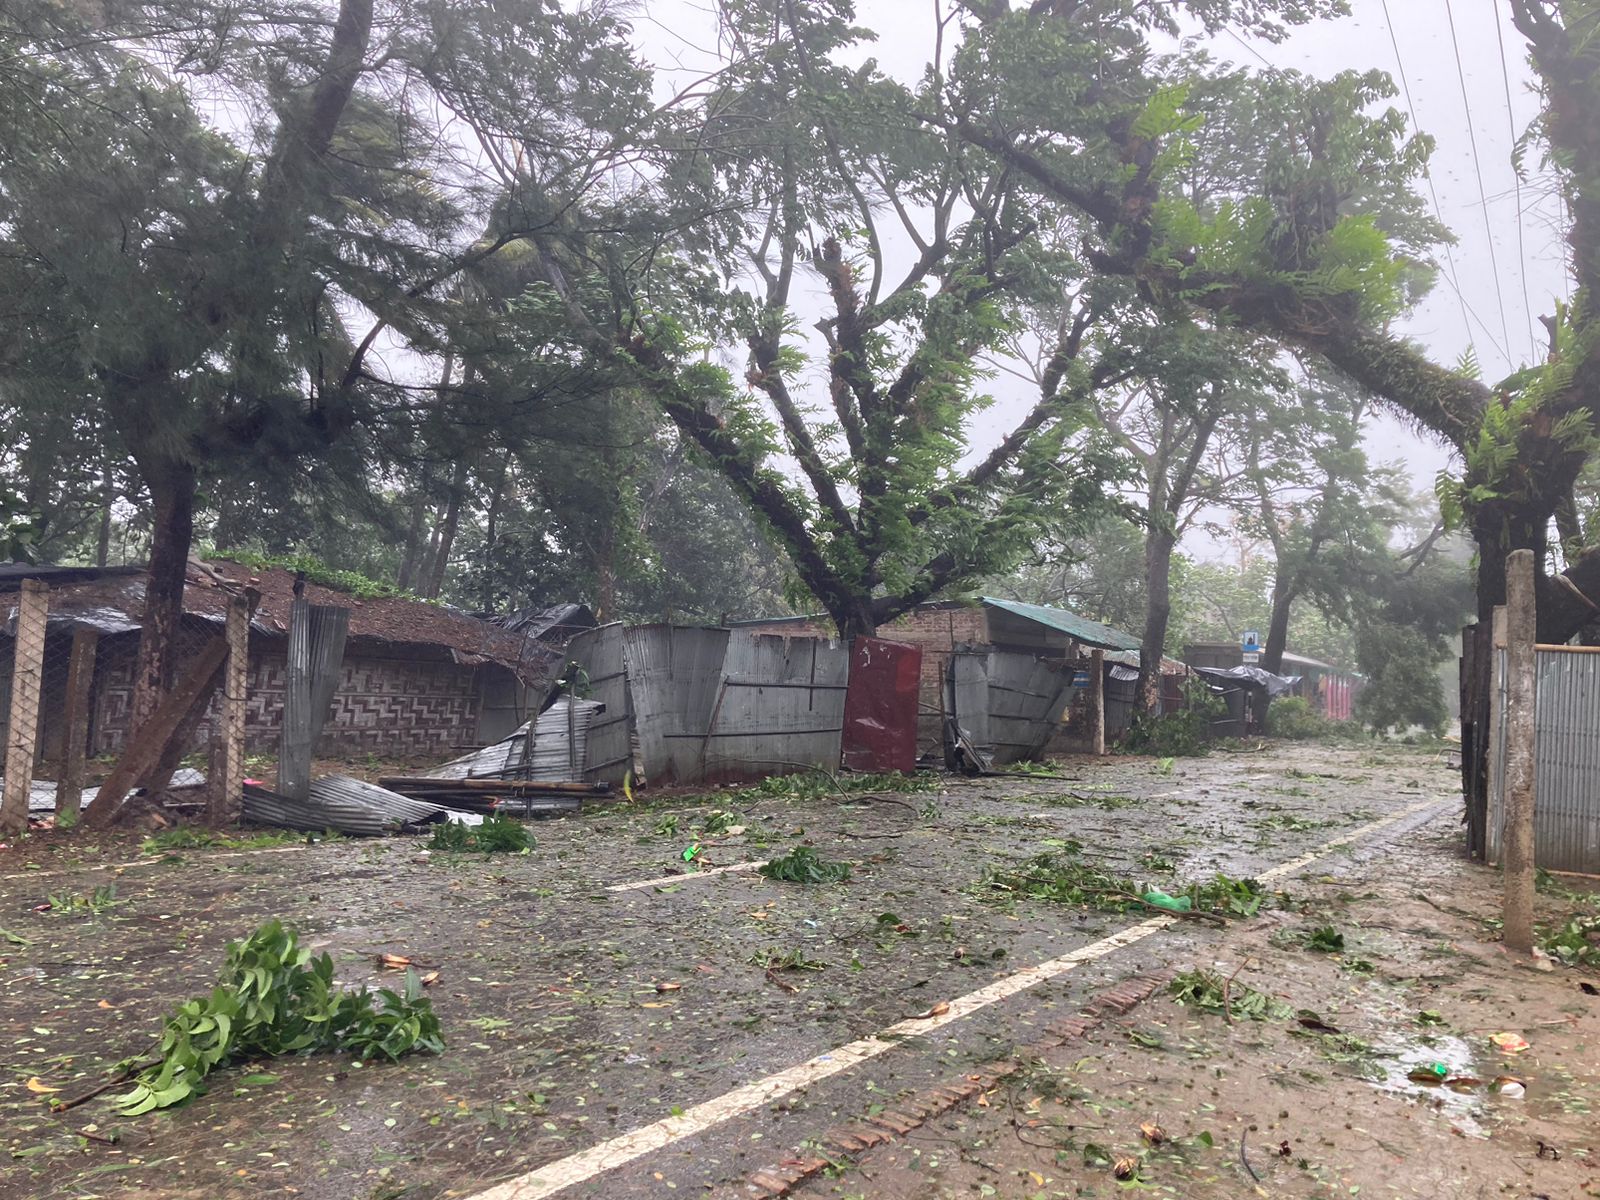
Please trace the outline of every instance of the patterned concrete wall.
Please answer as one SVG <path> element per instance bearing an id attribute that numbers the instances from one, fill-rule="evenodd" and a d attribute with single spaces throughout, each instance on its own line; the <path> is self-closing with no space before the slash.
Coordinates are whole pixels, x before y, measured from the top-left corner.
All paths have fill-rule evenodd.
<path id="1" fill-rule="evenodd" d="M 352 648 L 346 655 L 332 713 L 316 751 L 322 755 L 376 754 L 386 758 L 445 758 L 478 744 L 479 691 L 477 669 L 441 659 L 382 657 Z M 116 752 L 126 737 L 133 671 L 133 638 L 126 645 L 105 644 L 96 682 L 91 754 Z M 276 749 L 282 717 L 285 662 L 280 646 L 269 644 L 252 648 L 248 685 L 246 734 L 249 753 L 271 753 Z M 221 701 L 215 699 L 197 735 L 197 742 L 207 738 Z"/>

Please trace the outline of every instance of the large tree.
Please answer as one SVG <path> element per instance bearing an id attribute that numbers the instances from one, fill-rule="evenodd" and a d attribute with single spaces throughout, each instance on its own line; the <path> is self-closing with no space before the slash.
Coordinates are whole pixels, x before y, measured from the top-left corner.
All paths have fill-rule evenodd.
<path id="1" fill-rule="evenodd" d="M 1182 64 L 1160 64 L 1145 85 L 1103 99 L 1091 135 L 1083 130 L 1084 103 L 1050 103 L 1021 85 L 987 103 L 953 107 L 935 117 L 1028 178 L 1041 196 L 1067 205 L 1097 227 L 1091 258 L 1101 270 L 1134 278 L 1152 302 L 1265 336 L 1298 352 L 1317 356 L 1461 452 L 1466 466 L 1452 505 L 1479 547 L 1477 597 L 1481 615 L 1504 600 L 1504 560 L 1510 549 L 1529 548 L 1544 563 L 1552 518 L 1566 504 L 1600 427 L 1600 371 L 1591 348 L 1597 328 L 1593 297 L 1600 270 L 1600 46 L 1589 34 L 1593 6 L 1554 0 L 1512 0 L 1514 27 L 1525 37 L 1546 101 L 1538 132 L 1559 175 L 1567 208 L 1575 292 L 1573 302 L 1550 315 L 1550 358 L 1493 389 L 1427 354 L 1386 327 L 1432 237 L 1413 187 L 1431 144 L 1419 134 L 1407 140 L 1398 110 L 1374 111 L 1395 89 L 1382 75 L 1342 75 L 1323 82 L 1284 72 L 1197 77 Z M 966 46 L 999 79 L 1028 77 L 1014 70 L 1014 48 L 1025 39 L 1044 49 L 1041 66 L 1066 72 L 1128 7 L 1110 0 L 1010 12 L 998 4 L 985 11 L 985 29 Z M 1541 572 L 1539 632 L 1545 640 L 1565 640 L 1591 618 L 1600 588 L 1600 555 L 1587 554 L 1558 578 Z M 1198 174 L 1211 181 L 1199 194 L 1191 184 Z M 1226 174 L 1206 169 L 1216 161 L 1232 165 Z M 1146 19 L 1168 20 L 1158 7 Z"/>

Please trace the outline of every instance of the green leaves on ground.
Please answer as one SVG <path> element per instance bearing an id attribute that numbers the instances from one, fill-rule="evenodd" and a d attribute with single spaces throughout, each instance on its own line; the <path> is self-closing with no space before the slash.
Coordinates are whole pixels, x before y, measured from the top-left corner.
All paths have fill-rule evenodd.
<path id="1" fill-rule="evenodd" d="M 1169 990 L 1178 1004 L 1216 1013 L 1226 1010 L 1235 1018 L 1258 1020 L 1286 1018 L 1291 1012 L 1289 1007 L 1254 989 L 1209 971 L 1191 970 L 1177 975 L 1169 986 Z"/>
<path id="2" fill-rule="evenodd" d="M 772 859 L 758 869 L 758 873 L 772 880 L 805 884 L 841 882 L 850 879 L 851 871 L 848 863 L 825 860 L 819 857 L 814 849 L 801 845 L 785 855 Z"/>
<path id="3" fill-rule="evenodd" d="M 1068 841 L 1062 849 L 1041 853 L 1014 867 L 988 867 L 982 881 L 982 887 L 1049 902 L 1118 912 L 1146 908 L 1144 885 L 1082 860 L 1080 844 Z M 1182 889 L 1168 887 L 1161 889 L 1176 898 L 1188 898 L 1190 911 L 1245 917 L 1255 916 L 1266 897 L 1257 881 L 1249 879 L 1235 879 L 1219 872 L 1210 881 L 1193 883 Z"/>
<path id="4" fill-rule="evenodd" d="M 1306 936 L 1306 947 L 1315 952 L 1332 954 L 1343 953 L 1346 947 L 1344 935 L 1331 926 L 1324 926 L 1311 931 Z"/>
<path id="5" fill-rule="evenodd" d="M 1563 925 L 1549 932 L 1539 944 L 1550 957 L 1568 966 L 1584 966 L 1600 968 L 1600 914 L 1573 916 Z"/>
<path id="6" fill-rule="evenodd" d="M 68 893 L 51 893 L 46 899 L 48 915 L 55 916 L 99 915 L 126 902 L 117 898 L 115 885 L 104 885 L 95 888 L 92 892 L 80 894 Z"/>
<path id="7" fill-rule="evenodd" d="M 771 946 L 757 951 L 747 959 L 750 964 L 772 971 L 797 970 L 820 971 L 826 969 L 828 965 L 827 961 L 809 958 L 803 949 L 795 948 L 786 951 L 775 946 Z"/>
<path id="8" fill-rule="evenodd" d="M 491 813 L 479 825 L 471 826 L 456 822 L 446 822 L 436 825 L 428 849 L 451 852 L 527 853 L 535 846 L 535 839 L 524 824 L 511 817 Z"/>
<path id="9" fill-rule="evenodd" d="M 416 1050 L 443 1051 L 440 1025 L 414 971 L 408 971 L 403 994 L 382 988 L 375 998 L 367 988 L 343 990 L 334 983 L 332 959 L 326 954 L 315 957 L 298 943 L 296 934 L 272 920 L 244 940 L 230 944 L 218 984 L 209 996 L 189 1000 L 168 1018 L 159 1046 L 159 1062 L 141 1072 L 133 1089 L 116 1099 L 124 1117 L 174 1105 L 204 1092 L 204 1078 L 216 1068 L 241 1059 L 323 1051 L 350 1052 L 362 1060 L 381 1058 L 392 1060 Z"/>
<path id="10" fill-rule="evenodd" d="M 301 831 L 281 830 L 262 831 L 233 836 L 202 828 L 180 826 L 155 833 L 141 841 L 141 853 L 158 854 L 191 849 L 221 849 L 234 850 L 263 848 L 304 843 L 309 840 L 307 834 Z M 336 839 L 342 836 L 331 830 L 313 837 L 323 840 Z"/>

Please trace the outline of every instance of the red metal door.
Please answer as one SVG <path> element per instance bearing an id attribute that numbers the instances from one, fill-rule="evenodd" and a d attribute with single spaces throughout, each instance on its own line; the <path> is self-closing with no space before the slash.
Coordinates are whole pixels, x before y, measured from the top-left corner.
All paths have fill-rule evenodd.
<path id="1" fill-rule="evenodd" d="M 864 772 L 913 771 L 916 765 L 919 691 L 922 653 L 918 646 L 861 636 L 853 641 L 843 723 L 842 760 L 844 767 Z"/>

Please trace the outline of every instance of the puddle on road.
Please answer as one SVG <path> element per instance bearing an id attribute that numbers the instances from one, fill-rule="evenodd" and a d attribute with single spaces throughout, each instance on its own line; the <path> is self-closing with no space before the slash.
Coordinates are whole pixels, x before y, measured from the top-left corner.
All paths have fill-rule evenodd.
<path id="1" fill-rule="evenodd" d="M 1485 1077 L 1476 1069 L 1474 1051 L 1464 1039 L 1448 1035 L 1429 1038 L 1429 1044 L 1408 1045 L 1386 1050 L 1377 1061 L 1383 1077 L 1371 1080 L 1378 1089 L 1418 1103 L 1441 1114 L 1465 1136 L 1486 1139 L 1490 1136 L 1482 1123 L 1493 1097 L 1489 1090 L 1493 1074 Z M 1441 1075 L 1436 1068 L 1441 1065 L 1446 1069 Z"/>

